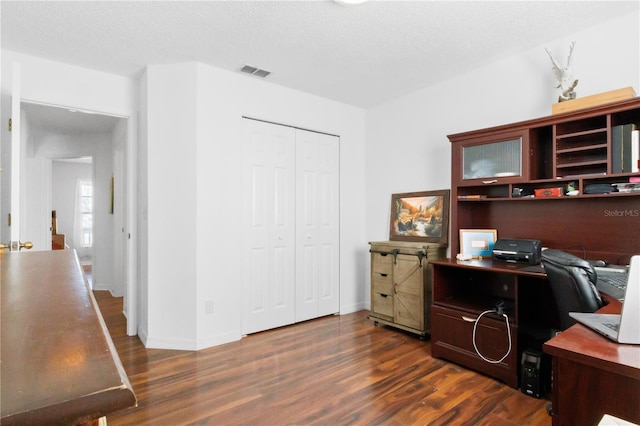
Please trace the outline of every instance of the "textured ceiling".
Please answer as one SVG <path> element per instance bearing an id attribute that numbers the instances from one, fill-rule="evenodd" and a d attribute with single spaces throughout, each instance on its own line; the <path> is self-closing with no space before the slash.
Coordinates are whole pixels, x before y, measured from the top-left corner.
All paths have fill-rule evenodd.
<path id="1" fill-rule="evenodd" d="M 638 1 L 617 2 L 607 1 L 373 1 L 357 6 L 345 6 L 330 0 L 306 1 L 46 1 L 4 1 L 0 1 L 2 48 L 122 75 L 136 75 L 148 64 L 198 61 L 231 71 L 237 71 L 246 63 L 272 72 L 267 81 L 349 104 L 367 108 L 433 84 L 497 59 L 561 37 L 607 18 L 639 10 Z"/>

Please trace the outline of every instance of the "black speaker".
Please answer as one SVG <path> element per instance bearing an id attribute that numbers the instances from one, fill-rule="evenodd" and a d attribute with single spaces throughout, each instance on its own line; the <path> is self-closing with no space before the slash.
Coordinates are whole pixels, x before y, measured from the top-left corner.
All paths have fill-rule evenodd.
<path id="1" fill-rule="evenodd" d="M 546 370 L 546 366 L 544 361 L 542 352 L 536 350 L 528 349 L 523 351 L 521 359 L 521 391 L 525 394 L 536 398 L 540 398 L 546 393 Z"/>

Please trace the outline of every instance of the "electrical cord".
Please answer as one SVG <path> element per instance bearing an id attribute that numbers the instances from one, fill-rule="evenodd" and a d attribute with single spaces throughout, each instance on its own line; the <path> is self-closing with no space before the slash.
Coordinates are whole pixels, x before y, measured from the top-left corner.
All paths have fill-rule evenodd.
<path id="1" fill-rule="evenodd" d="M 493 309 L 482 312 L 476 319 L 474 323 L 473 330 L 473 345 L 476 352 L 483 360 L 489 363 L 493 364 L 497 364 L 503 361 L 510 353 L 512 349 L 512 342 L 509 324 L 508 320 L 508 316 L 504 312 L 502 306 L 499 306 L 498 309 Z M 504 317 L 507 331 L 508 339 L 508 349 L 504 356 L 498 360 L 493 360 L 484 356 L 479 350 L 476 343 L 476 331 L 477 325 L 482 316 L 489 313 L 495 313 Z"/>

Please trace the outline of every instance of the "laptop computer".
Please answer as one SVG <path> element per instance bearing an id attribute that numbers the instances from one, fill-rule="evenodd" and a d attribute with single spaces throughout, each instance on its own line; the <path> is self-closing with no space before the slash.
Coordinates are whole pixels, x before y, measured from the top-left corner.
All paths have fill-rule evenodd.
<path id="1" fill-rule="evenodd" d="M 628 277 L 628 270 L 626 266 L 622 266 L 612 265 L 613 266 L 599 267 L 594 267 L 597 277 L 596 284 L 597 290 L 621 301 L 624 299 Z"/>
<path id="2" fill-rule="evenodd" d="M 568 314 L 577 321 L 610 339 L 618 343 L 635 344 L 640 344 L 640 255 L 636 255 L 631 257 L 628 279 L 621 314 L 606 314 L 572 312 Z"/>

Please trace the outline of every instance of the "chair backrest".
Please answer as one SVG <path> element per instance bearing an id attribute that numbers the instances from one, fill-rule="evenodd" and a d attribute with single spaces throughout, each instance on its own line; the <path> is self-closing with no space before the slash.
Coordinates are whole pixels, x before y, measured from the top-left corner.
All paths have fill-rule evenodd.
<path id="1" fill-rule="evenodd" d="M 546 273 L 552 289 L 559 315 L 561 328 L 563 331 L 577 322 L 567 314 L 570 312 L 595 312 L 604 304 L 596 287 L 597 275 L 592 266 L 586 261 L 578 257 L 562 251 L 553 249 L 547 249 L 542 252 L 541 261 Z"/>

